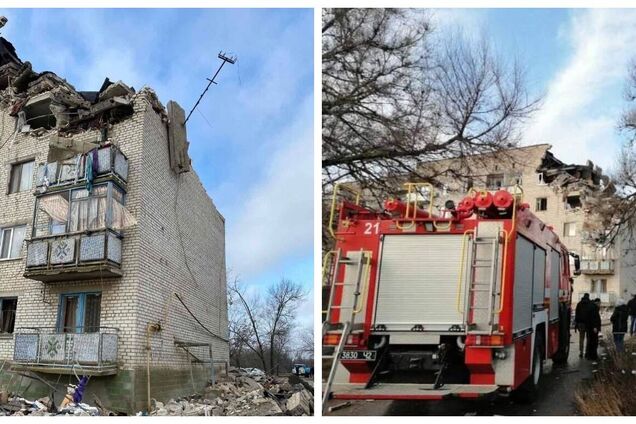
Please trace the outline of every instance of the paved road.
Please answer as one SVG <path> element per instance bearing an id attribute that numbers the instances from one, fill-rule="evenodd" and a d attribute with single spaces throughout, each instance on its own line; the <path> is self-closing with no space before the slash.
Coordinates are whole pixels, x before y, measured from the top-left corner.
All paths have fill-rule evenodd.
<path id="1" fill-rule="evenodd" d="M 551 360 L 546 361 L 542 378 L 540 394 L 535 402 L 526 402 L 514 401 L 507 397 L 496 397 L 492 399 L 469 400 L 457 399 L 448 399 L 441 401 L 352 401 L 352 406 L 329 413 L 329 415 L 437 415 L 441 416 L 458 415 L 476 415 L 480 416 L 507 415 L 525 416 L 529 415 L 550 416 L 562 416 L 575 415 L 574 393 L 581 380 L 592 376 L 592 362 L 578 358 L 578 347 L 573 340 L 568 364 L 563 366 L 552 366 Z M 342 404 L 343 400 L 331 400 L 329 405 Z M 572 339 L 576 339 L 578 345 L 578 337 L 573 333 Z"/>

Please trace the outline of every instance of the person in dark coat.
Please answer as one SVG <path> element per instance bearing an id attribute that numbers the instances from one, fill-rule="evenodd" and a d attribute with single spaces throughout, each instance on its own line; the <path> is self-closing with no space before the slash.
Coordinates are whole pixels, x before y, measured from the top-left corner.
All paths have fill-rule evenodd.
<path id="1" fill-rule="evenodd" d="M 598 360 L 598 356 L 597 351 L 598 345 L 599 333 L 601 328 L 600 305 L 601 301 L 597 297 L 592 303 L 591 311 L 587 325 L 587 336 L 588 340 L 585 358 L 589 360 Z"/>
<path id="2" fill-rule="evenodd" d="M 627 304 L 628 309 L 631 320 L 630 327 L 630 336 L 634 336 L 633 335 L 636 331 L 636 293 L 635 295 L 634 293 L 632 298 Z"/>
<path id="3" fill-rule="evenodd" d="M 577 305 L 575 312 L 575 332 L 579 331 L 579 357 L 583 357 L 585 350 L 585 341 L 587 332 L 588 322 L 592 313 L 592 309 L 593 305 L 590 299 L 589 293 L 585 293 Z"/>
<path id="4" fill-rule="evenodd" d="M 612 325 L 612 329 L 615 346 L 618 352 L 624 352 L 624 337 L 627 332 L 629 311 L 629 310 L 623 298 L 617 300 L 617 304 L 610 319 Z"/>

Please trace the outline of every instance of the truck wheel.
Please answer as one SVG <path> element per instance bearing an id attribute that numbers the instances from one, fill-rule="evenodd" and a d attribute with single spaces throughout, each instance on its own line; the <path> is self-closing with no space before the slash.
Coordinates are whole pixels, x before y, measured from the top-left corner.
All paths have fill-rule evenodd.
<path id="1" fill-rule="evenodd" d="M 561 306 L 559 315 L 560 320 L 559 325 L 559 347 L 552 359 L 555 364 L 563 364 L 567 363 L 570 347 L 570 324 L 569 309 L 563 305 Z"/>
<path id="2" fill-rule="evenodd" d="M 531 370 L 530 374 L 524 383 L 515 392 L 515 400 L 525 402 L 534 401 L 538 394 L 541 377 L 543 370 L 542 350 L 543 340 L 539 336 L 535 342 Z"/>

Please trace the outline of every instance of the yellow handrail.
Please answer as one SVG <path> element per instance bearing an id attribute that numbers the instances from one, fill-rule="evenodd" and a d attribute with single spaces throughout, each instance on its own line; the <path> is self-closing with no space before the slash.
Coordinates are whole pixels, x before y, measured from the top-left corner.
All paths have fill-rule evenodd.
<path id="1" fill-rule="evenodd" d="M 365 274 L 363 277 L 364 289 L 362 292 L 362 300 L 359 304 L 359 309 L 354 309 L 352 313 L 357 314 L 362 311 L 364 303 L 366 302 L 368 288 L 370 281 L 370 274 L 372 255 L 372 251 L 366 251 L 360 250 L 361 254 L 363 255 L 368 252 L 368 257 L 367 257 Z"/>
<path id="2" fill-rule="evenodd" d="M 395 223 L 397 228 L 401 230 L 409 229 L 415 224 L 415 220 L 417 217 L 417 191 L 413 190 L 419 187 L 422 188 L 426 187 L 429 188 L 429 202 L 428 215 L 432 216 L 433 203 L 434 193 L 434 188 L 432 184 L 428 183 L 414 183 L 410 182 L 403 185 L 407 187 L 406 202 L 406 207 L 404 219 L 406 220 L 411 218 L 411 222 L 405 226 L 401 226 L 397 220 Z M 415 199 L 411 202 L 413 202 L 413 208 L 412 217 L 409 217 L 411 201 L 410 196 L 412 193 L 415 194 Z"/>
<path id="3" fill-rule="evenodd" d="M 512 232 L 508 233 L 505 229 L 500 230 L 504 233 L 504 250 L 502 270 L 501 283 L 500 304 L 499 308 L 496 313 L 499 314 L 503 311 L 504 305 L 504 299 L 506 283 L 505 277 L 506 277 L 507 264 L 508 244 L 510 236 Z"/>
<path id="4" fill-rule="evenodd" d="M 466 243 L 469 234 L 474 234 L 476 230 L 466 230 L 463 235 L 462 245 L 461 252 L 460 269 L 457 290 L 457 301 L 456 308 L 458 312 L 463 314 L 463 312 L 460 308 L 460 304 L 462 289 L 462 285 L 464 274 L 465 263 L 466 251 Z"/>
<path id="5" fill-rule="evenodd" d="M 321 281 L 323 286 L 326 286 L 325 281 L 326 270 L 327 266 L 327 262 L 330 256 L 334 255 L 336 252 L 335 250 L 331 250 L 326 253 L 323 258 L 322 269 L 322 274 Z"/>
<path id="6" fill-rule="evenodd" d="M 505 276 L 506 278 L 507 264 L 508 244 L 509 240 L 513 234 L 516 226 L 517 192 L 517 187 L 520 191 L 520 201 L 523 202 L 523 191 L 522 187 L 518 184 L 514 185 L 513 199 L 513 203 L 512 224 L 510 232 L 508 232 L 504 229 L 502 229 L 504 236 L 504 251 L 502 271 L 501 282 L 500 306 L 497 312 L 499 314 L 503 311 L 504 305 L 504 299 L 506 283 Z"/>
<path id="7" fill-rule="evenodd" d="M 344 183 L 336 183 L 334 186 L 330 210 L 330 216 L 328 225 L 328 229 L 330 234 L 334 239 L 338 240 L 335 234 L 333 227 L 333 223 L 336 209 L 337 201 L 337 195 L 340 189 L 340 186 Z M 356 195 L 356 205 L 359 205 L 361 196 L 360 192 L 347 187 L 346 189 Z"/>

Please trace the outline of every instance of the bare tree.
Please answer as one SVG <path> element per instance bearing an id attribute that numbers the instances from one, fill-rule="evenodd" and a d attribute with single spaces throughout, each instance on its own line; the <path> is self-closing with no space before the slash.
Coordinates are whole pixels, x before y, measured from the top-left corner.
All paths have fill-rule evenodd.
<path id="1" fill-rule="evenodd" d="M 290 339 L 295 327 L 295 319 L 298 306 L 305 298 L 306 294 L 301 285 L 283 278 L 269 289 L 264 297 L 250 296 L 237 278 L 228 285 L 228 291 L 231 305 L 230 322 L 231 348 L 235 355 L 242 355 L 246 350 L 252 352 L 258 359 L 264 371 L 271 373 L 280 361 L 288 356 L 290 349 Z M 241 358 L 235 358 L 235 363 L 240 364 Z"/>
<path id="2" fill-rule="evenodd" d="M 636 60 L 630 66 L 626 85 L 625 96 L 628 105 L 618 124 L 620 131 L 626 136 L 626 140 L 616 161 L 616 166 L 610 180 L 604 182 L 602 190 L 598 195 L 588 199 L 586 206 L 589 211 L 590 217 L 586 221 L 586 228 L 590 241 L 600 246 L 610 246 L 619 238 L 626 242 L 622 247 L 627 251 L 633 249 L 636 244 Z"/>
<path id="3" fill-rule="evenodd" d="M 261 324 L 259 313 L 262 309 L 262 305 L 258 298 L 254 298 L 247 295 L 238 278 L 235 278 L 228 286 L 228 293 L 232 312 L 229 317 L 230 322 L 229 326 L 231 341 L 231 345 L 236 346 L 235 353 L 241 355 L 245 347 L 253 352 L 257 356 L 261 363 L 263 370 L 267 370 L 266 351 L 266 347 L 263 340 L 263 331 Z M 240 356 L 235 362 L 240 363 Z"/>
<path id="4" fill-rule="evenodd" d="M 302 286 L 287 279 L 282 279 L 268 290 L 265 311 L 267 317 L 269 317 L 267 328 L 271 350 L 270 357 L 270 369 L 274 369 L 275 357 L 277 352 L 281 350 L 281 343 L 277 347 L 277 342 L 283 340 L 290 334 L 291 330 L 294 326 L 297 308 L 307 295 Z"/>
<path id="5" fill-rule="evenodd" d="M 326 9 L 323 13 L 322 43 L 323 57 L 323 129 L 323 191 L 328 193 L 335 182 L 351 181 L 379 196 L 394 193 L 396 182 L 406 177 L 438 185 L 438 176 L 442 174 L 460 177 L 456 168 L 430 172 L 419 165 L 424 162 L 447 158 L 460 158 L 470 155 L 495 152 L 516 145 L 518 138 L 517 127 L 538 108 L 538 101 L 529 98 L 526 92 L 524 73 L 515 61 L 509 65 L 498 59 L 486 42 L 472 42 L 460 35 L 451 35 L 438 42 L 432 38 L 431 16 L 423 11 L 387 9 Z M 464 169 L 464 176 L 471 172 Z"/>

